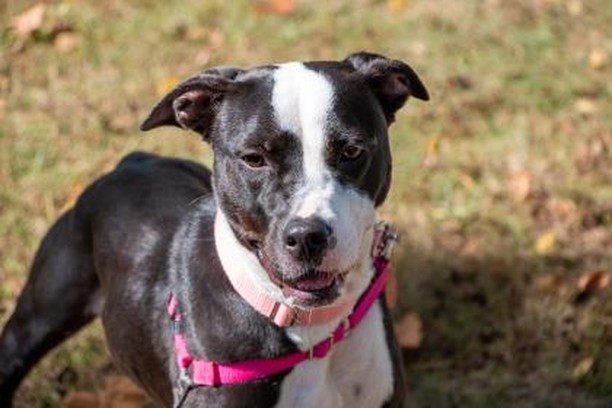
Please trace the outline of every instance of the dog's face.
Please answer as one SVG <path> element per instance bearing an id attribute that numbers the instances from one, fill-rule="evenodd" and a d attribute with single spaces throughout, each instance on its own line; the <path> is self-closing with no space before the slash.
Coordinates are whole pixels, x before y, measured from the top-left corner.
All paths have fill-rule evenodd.
<path id="1" fill-rule="evenodd" d="M 221 68 L 210 70 L 181 84 L 161 101 L 141 127 L 145 130 L 162 125 L 177 125 L 197 131 L 212 144 L 214 151 L 214 185 L 219 208 L 240 245 L 256 257 L 263 275 L 278 288 L 290 303 L 311 307 L 329 304 L 342 295 L 363 289 L 369 279 L 370 248 L 375 218 L 374 210 L 384 199 L 390 186 L 391 162 L 387 131 L 397 111 L 410 95 L 428 100 L 427 92 L 417 76 L 407 65 L 374 54 L 358 53 L 340 62 L 293 63 L 242 70 L 231 68 Z"/>

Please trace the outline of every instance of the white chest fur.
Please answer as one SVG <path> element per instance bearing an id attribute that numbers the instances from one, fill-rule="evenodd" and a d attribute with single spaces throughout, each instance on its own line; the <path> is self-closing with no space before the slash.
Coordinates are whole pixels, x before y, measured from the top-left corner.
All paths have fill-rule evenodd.
<path id="1" fill-rule="evenodd" d="M 298 365 L 283 381 L 277 408 L 332 408 L 339 407 L 362 408 L 377 408 L 390 398 L 393 391 L 393 372 L 391 359 L 386 340 L 381 307 L 376 303 L 369 311 L 360 325 L 353 330 L 349 337 L 336 345 L 332 353 L 323 359 L 310 360 Z"/>

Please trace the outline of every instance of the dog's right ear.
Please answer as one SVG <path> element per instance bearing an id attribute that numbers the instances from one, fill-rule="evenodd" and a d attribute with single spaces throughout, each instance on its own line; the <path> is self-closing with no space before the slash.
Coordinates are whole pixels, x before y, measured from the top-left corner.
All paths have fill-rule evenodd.
<path id="1" fill-rule="evenodd" d="M 394 120 L 396 111 L 401 108 L 410 96 L 426 101 L 429 100 L 429 94 L 426 88 L 416 73 L 410 66 L 403 62 L 398 60 L 393 60 L 381 55 L 367 52 L 358 52 L 348 56 L 344 61 L 354 67 L 354 68 L 359 75 L 363 76 L 379 100 L 384 112 L 389 126 Z"/>
<path id="2" fill-rule="evenodd" d="M 140 127 L 143 132 L 162 126 L 176 126 L 192 130 L 200 134 L 208 142 L 210 128 L 212 124 L 220 103 L 225 95 L 236 86 L 235 78 L 244 70 L 231 67 L 223 67 L 206 70 L 202 73 L 183 82 L 171 91 L 156 105 Z"/>

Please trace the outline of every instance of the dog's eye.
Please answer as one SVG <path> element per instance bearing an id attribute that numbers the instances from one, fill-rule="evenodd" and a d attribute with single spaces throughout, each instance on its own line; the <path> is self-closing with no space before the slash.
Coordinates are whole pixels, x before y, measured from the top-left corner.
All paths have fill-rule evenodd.
<path id="1" fill-rule="evenodd" d="M 342 149 L 342 158 L 345 160 L 355 160 L 357 159 L 363 154 L 364 150 L 363 148 L 357 145 L 349 145 L 351 144 L 344 146 Z"/>
<path id="2" fill-rule="evenodd" d="M 266 161 L 263 155 L 262 155 L 255 153 L 249 153 L 242 156 L 241 155 L 241 159 L 248 167 L 253 168 L 261 168 L 265 166 L 266 166 Z"/>

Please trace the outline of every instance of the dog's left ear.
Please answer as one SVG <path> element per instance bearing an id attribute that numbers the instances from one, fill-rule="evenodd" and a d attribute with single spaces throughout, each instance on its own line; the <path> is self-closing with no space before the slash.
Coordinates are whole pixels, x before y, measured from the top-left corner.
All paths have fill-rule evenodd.
<path id="1" fill-rule="evenodd" d="M 231 67 L 221 67 L 207 70 L 198 75 L 187 80 L 180 84 L 166 95 L 153 109 L 145 121 L 141 124 L 140 129 L 146 131 L 162 126 L 176 126 L 192 130 L 202 135 L 207 142 L 209 138 L 209 131 L 221 101 L 226 94 L 236 87 L 235 79 L 243 70 Z"/>
<path id="2" fill-rule="evenodd" d="M 410 96 L 426 101 L 429 100 L 429 95 L 427 90 L 418 76 L 413 69 L 402 61 L 389 59 L 381 55 L 365 52 L 358 52 L 348 56 L 344 61 L 353 66 L 357 72 L 365 78 L 380 102 L 389 125 L 394 121 L 396 111 L 402 107 Z"/>

